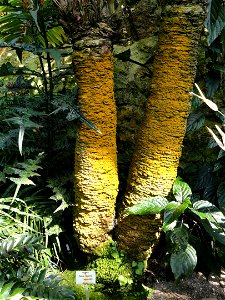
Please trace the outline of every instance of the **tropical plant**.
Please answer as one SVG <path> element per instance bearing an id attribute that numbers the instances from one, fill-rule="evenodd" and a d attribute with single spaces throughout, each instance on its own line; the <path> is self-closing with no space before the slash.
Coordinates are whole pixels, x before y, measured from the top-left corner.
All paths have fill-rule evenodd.
<path id="1" fill-rule="evenodd" d="M 170 264 L 176 280 L 179 280 L 182 276 L 186 276 L 192 273 L 197 264 L 197 252 L 193 245 L 193 239 L 196 243 L 196 237 L 193 232 L 194 222 L 200 223 L 208 234 L 211 236 L 211 242 L 213 241 L 218 244 L 225 246 L 225 217 L 221 210 L 207 200 L 198 200 L 191 198 L 192 194 L 190 187 L 181 178 L 177 178 L 174 183 L 173 190 L 174 200 L 169 202 L 166 198 L 160 196 L 145 198 L 139 203 L 125 210 L 125 213 L 131 215 L 146 215 L 163 214 L 163 222 L 161 230 L 165 232 L 169 244 L 170 260 Z M 211 250 L 216 252 L 215 243 Z"/>
<path id="2" fill-rule="evenodd" d="M 46 239 L 46 235 L 43 231 L 44 227 L 40 230 L 36 223 L 43 223 L 41 216 L 32 210 L 25 202 L 18 198 L 10 197 L 10 198 L 0 198 L 0 257 L 1 261 L 0 272 L 0 299 L 7 299 L 14 296 L 21 300 L 25 296 L 32 296 L 44 299 L 56 299 L 56 294 L 58 299 L 75 299 L 74 293 L 65 287 L 60 285 L 61 280 L 55 272 L 55 266 L 51 259 L 49 250 L 44 246 L 43 237 Z"/>
<path id="3" fill-rule="evenodd" d="M 16 64 L 15 60 L 7 61 L 3 60 L 1 67 L 0 102 L 1 115 L 0 122 L 1 129 L 0 138 L 0 184 L 1 199 L 0 204 L 0 249 L 1 263 L 0 270 L 1 278 L 0 291 L 1 299 L 7 299 L 12 296 L 19 298 L 68 299 L 75 299 L 75 294 L 60 284 L 61 280 L 56 273 L 56 268 L 61 264 L 61 248 L 59 234 L 64 228 L 61 221 L 63 212 L 67 207 L 72 193 L 70 187 L 70 177 L 62 172 L 57 172 L 58 177 L 52 178 L 58 167 L 58 157 L 62 152 L 67 161 L 69 142 L 74 139 L 74 123 L 66 127 L 65 123 L 80 116 L 78 107 L 74 104 L 74 80 L 72 87 L 70 76 L 70 64 L 65 57 L 61 59 L 61 53 L 67 55 L 67 50 L 60 50 L 54 49 L 65 41 L 65 35 L 63 30 L 54 18 L 55 11 L 50 0 L 43 5 L 43 1 L 27 1 L 7 0 L 0 3 L 0 46 L 4 50 L 0 54 L 12 52 L 19 57 L 20 63 L 25 62 L 26 66 Z M 65 101 L 62 106 L 59 96 L 63 97 Z M 64 137 L 65 127 L 69 133 Z M 57 142 L 53 144 L 53 135 Z M 63 66 L 59 62 L 66 62 Z M 70 117 L 66 119 L 68 113 Z M 81 115 L 85 122 L 85 117 Z"/>

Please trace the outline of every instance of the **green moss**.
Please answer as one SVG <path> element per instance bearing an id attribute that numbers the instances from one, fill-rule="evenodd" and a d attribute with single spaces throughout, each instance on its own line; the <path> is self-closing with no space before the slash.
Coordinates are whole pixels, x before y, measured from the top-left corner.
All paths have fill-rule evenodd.
<path id="1" fill-rule="evenodd" d="M 76 271 L 66 271 L 62 274 L 62 278 L 64 278 L 64 280 L 63 282 L 73 289 L 76 295 L 77 300 L 80 300 L 85 299 L 85 286 L 76 284 Z M 96 289 L 96 285 L 89 285 L 89 296 L 91 300 L 109 300 L 110 298 L 106 295 L 105 295 L 99 290 L 100 286 L 99 286 L 97 291 Z"/>
<path id="2" fill-rule="evenodd" d="M 107 240 L 103 243 L 99 244 L 101 245 L 95 249 L 95 255 L 102 257 L 102 256 L 106 256 L 110 253 L 111 245 L 113 241 L 110 239 L 108 240 Z"/>
<path id="3" fill-rule="evenodd" d="M 143 263 L 139 262 L 135 263 L 134 260 L 132 263 L 127 260 L 125 250 L 118 251 L 117 246 L 115 242 L 111 242 L 110 245 L 105 252 L 103 257 L 98 258 L 88 264 L 83 270 L 96 270 L 96 284 L 92 285 L 89 285 L 90 300 L 106 300 L 110 299 L 119 300 L 117 299 L 124 300 L 143 299 L 143 297 L 147 295 L 148 291 L 142 286 Z M 83 285 L 76 285 L 76 271 L 65 271 L 62 275 L 66 284 L 70 286 L 75 291 L 78 300 L 85 299 L 85 290 Z"/>
<path id="4" fill-rule="evenodd" d="M 89 265 L 88 264 L 88 269 L 92 269 L 96 270 L 97 278 L 97 283 L 103 284 L 105 287 L 105 291 L 108 293 L 115 293 L 115 290 L 122 291 L 124 286 L 126 291 L 128 290 L 128 286 L 130 282 L 130 287 L 133 280 L 133 274 L 132 276 L 133 271 L 131 266 L 129 263 L 125 263 L 120 260 L 122 259 L 114 259 L 103 257 L 105 258 L 100 258 L 96 260 Z M 126 278 L 123 285 L 123 284 L 120 280 L 121 277 Z M 126 280 L 127 278 L 127 283 L 126 285 Z"/>
<path id="5" fill-rule="evenodd" d="M 120 260 L 113 259 L 107 258 L 99 258 L 87 266 L 87 270 L 96 270 L 96 279 L 97 283 L 94 285 L 89 285 L 89 289 L 90 299 L 96 300 L 121 299 L 131 299 L 134 297 L 133 299 L 138 299 L 136 294 L 132 296 L 133 271 L 131 265 L 128 263 L 124 263 Z M 78 300 L 85 298 L 85 290 L 83 285 L 76 285 L 76 271 L 66 271 L 61 275 L 64 279 L 66 284 L 72 288 L 75 292 Z"/>

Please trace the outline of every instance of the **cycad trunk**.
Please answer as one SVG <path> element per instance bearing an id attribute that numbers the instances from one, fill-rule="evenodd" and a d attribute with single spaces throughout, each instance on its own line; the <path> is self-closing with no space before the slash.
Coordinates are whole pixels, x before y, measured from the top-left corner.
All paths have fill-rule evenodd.
<path id="1" fill-rule="evenodd" d="M 74 51 L 73 58 L 73 62 L 79 88 L 78 98 L 78 102 L 84 115 L 100 130 L 102 134 L 96 132 L 85 124 L 81 124 L 78 130 L 78 136 L 76 141 L 75 158 L 75 194 L 74 225 L 76 237 L 80 246 L 81 250 L 94 254 L 101 254 L 110 240 L 109 232 L 113 229 L 115 204 L 117 194 L 118 182 L 116 148 L 116 108 L 114 99 L 113 72 L 113 65 L 111 51 L 109 43 L 103 43 L 101 38 L 102 46 L 96 47 L 91 45 L 85 49 Z"/>
<path id="2" fill-rule="evenodd" d="M 188 1 L 182 0 L 178 5 L 166 6 L 162 19 L 162 23 L 160 31 L 158 50 L 155 58 L 151 93 L 146 110 L 145 119 L 138 134 L 136 147 L 129 174 L 127 190 L 124 201 L 122 210 L 133 205 L 146 197 L 159 195 L 163 196 L 167 196 L 171 189 L 173 182 L 176 177 L 178 164 L 182 149 L 182 143 L 185 132 L 186 120 L 189 109 L 190 92 L 192 88 L 196 70 L 197 48 L 199 38 L 202 27 L 205 14 L 205 1 L 192 1 L 192 4 L 188 4 Z M 130 256 L 138 260 L 146 260 L 151 253 L 154 246 L 158 240 L 161 221 L 160 216 L 153 217 L 145 216 L 123 216 L 122 211 L 118 222 L 117 237 L 119 247 L 126 250 Z"/>

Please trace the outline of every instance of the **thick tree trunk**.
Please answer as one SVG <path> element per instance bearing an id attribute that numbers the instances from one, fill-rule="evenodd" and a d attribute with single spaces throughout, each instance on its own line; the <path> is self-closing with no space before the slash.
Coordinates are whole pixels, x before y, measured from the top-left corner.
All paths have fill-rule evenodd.
<path id="1" fill-rule="evenodd" d="M 163 14 L 159 38 L 158 51 L 155 57 L 151 94 L 148 102 L 144 121 L 137 136 L 137 143 L 129 174 L 127 190 L 124 200 L 123 207 L 118 221 L 117 238 L 119 247 L 126 250 L 130 256 L 137 260 L 146 260 L 151 253 L 154 246 L 158 240 L 161 221 L 160 216 L 153 217 L 145 216 L 124 216 L 122 212 L 125 208 L 129 207 L 146 197 L 159 195 L 163 196 L 167 196 L 171 189 L 173 182 L 176 177 L 178 164 L 182 149 L 182 143 L 185 132 L 186 120 L 189 109 L 190 92 L 192 88 L 195 76 L 198 43 L 205 15 L 205 1 L 184 1 L 174 1 L 179 5 L 166 6 Z"/>
<path id="2" fill-rule="evenodd" d="M 104 251 L 106 246 L 111 239 L 109 233 L 112 229 L 114 225 L 114 214 L 118 185 L 116 142 L 116 108 L 114 99 L 113 78 L 113 65 L 111 51 L 111 47 L 104 43 L 102 47 L 97 47 L 91 46 L 83 50 L 74 51 L 73 60 L 75 72 L 79 88 L 78 99 L 78 103 L 81 107 L 82 113 L 100 130 L 102 134 L 96 132 L 85 124 L 81 124 L 78 130 L 78 136 L 76 141 L 75 158 L 75 197 L 74 222 L 75 234 L 81 249 L 86 252 L 100 255 Z"/>

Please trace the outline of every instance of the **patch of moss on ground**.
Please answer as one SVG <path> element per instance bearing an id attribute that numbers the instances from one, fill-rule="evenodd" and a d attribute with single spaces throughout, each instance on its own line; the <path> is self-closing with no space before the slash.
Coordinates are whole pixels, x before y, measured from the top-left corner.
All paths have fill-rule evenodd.
<path id="1" fill-rule="evenodd" d="M 122 262 L 119 258 L 118 260 L 104 257 L 105 258 L 100 258 L 95 260 L 95 261 L 88 265 L 88 269 L 96 270 L 97 283 L 102 285 L 103 292 L 109 295 L 114 295 L 115 293 L 122 294 L 127 293 L 131 290 L 133 281 L 133 271 L 131 265 L 128 263 Z M 122 283 L 119 278 L 124 278 L 124 282 Z M 122 284 L 121 286 L 120 281 Z"/>
<path id="2" fill-rule="evenodd" d="M 75 292 L 77 300 L 81 300 L 86 299 L 85 290 L 85 286 L 76 284 L 76 271 L 65 271 L 62 275 L 63 280 L 64 278 L 64 283 L 66 284 Z M 96 291 L 96 285 L 89 285 L 88 287 L 90 300 L 109 300 L 110 298 L 106 295 L 104 295 L 100 290 Z"/>
<path id="3" fill-rule="evenodd" d="M 133 270 L 130 264 L 119 259 L 115 259 L 103 257 L 104 258 L 99 258 L 94 261 L 87 266 L 86 270 L 96 270 L 96 284 L 92 285 L 89 285 L 89 294 L 90 300 L 124 300 L 145 299 L 141 284 L 135 279 L 133 274 Z M 62 275 L 65 281 L 65 283 L 75 291 L 78 300 L 86 299 L 85 293 L 85 289 L 84 285 L 76 285 L 76 271 L 65 271 Z M 121 275 L 124 281 L 120 282 Z"/>

